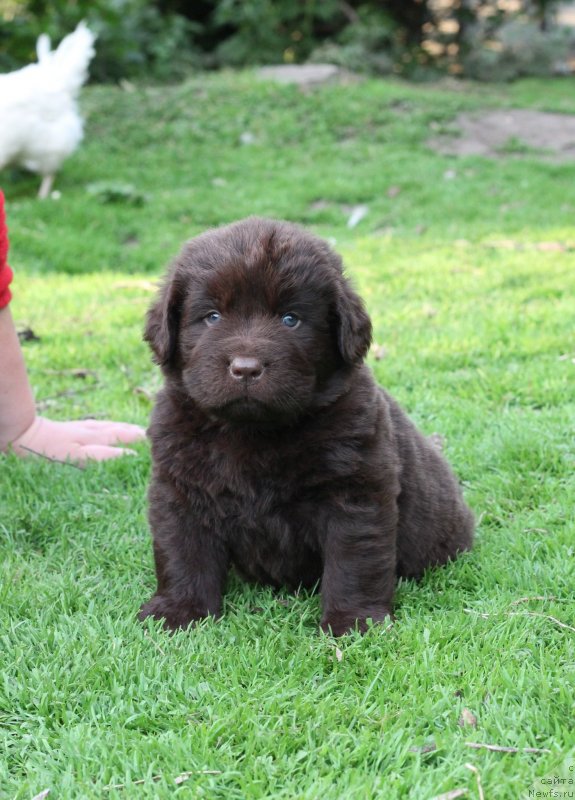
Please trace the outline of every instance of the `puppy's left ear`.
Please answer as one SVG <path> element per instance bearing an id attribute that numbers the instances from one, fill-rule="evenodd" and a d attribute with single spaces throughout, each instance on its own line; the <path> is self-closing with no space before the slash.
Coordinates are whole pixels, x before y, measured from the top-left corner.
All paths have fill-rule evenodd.
<path id="1" fill-rule="evenodd" d="M 366 356 L 371 343 L 372 333 L 371 321 L 360 298 L 351 287 L 348 281 L 344 277 L 338 284 L 336 292 L 335 305 L 335 310 L 337 321 L 337 333 L 339 350 L 345 362 L 350 365 L 360 363 Z"/>
<path id="2" fill-rule="evenodd" d="M 177 366 L 178 354 L 178 344 L 180 320 L 185 288 L 181 276 L 175 273 L 165 281 L 157 299 L 148 310 L 144 334 L 144 340 L 148 342 L 152 350 L 156 363 L 165 368 L 173 368 Z"/>

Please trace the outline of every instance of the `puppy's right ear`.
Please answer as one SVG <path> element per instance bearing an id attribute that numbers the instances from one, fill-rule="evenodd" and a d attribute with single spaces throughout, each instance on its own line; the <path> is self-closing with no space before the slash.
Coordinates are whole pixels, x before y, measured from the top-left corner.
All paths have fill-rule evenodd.
<path id="1" fill-rule="evenodd" d="M 144 340 L 148 342 L 153 352 L 156 363 L 165 368 L 173 368 L 177 365 L 179 352 L 178 343 L 180 322 L 184 292 L 183 280 L 176 274 L 168 277 L 160 291 L 158 298 L 148 310 L 144 334 Z"/>

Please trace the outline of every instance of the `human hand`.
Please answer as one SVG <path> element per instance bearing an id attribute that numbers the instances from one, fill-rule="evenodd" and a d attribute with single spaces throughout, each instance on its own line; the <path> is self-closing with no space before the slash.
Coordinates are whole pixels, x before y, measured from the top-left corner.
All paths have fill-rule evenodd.
<path id="1" fill-rule="evenodd" d="M 88 460 L 100 461 L 119 457 L 127 454 L 135 455 L 135 450 L 114 446 L 119 443 L 126 444 L 144 440 L 146 431 L 138 425 L 109 421 L 91 420 L 93 419 L 60 422 L 37 416 L 32 424 L 27 430 L 11 443 L 12 450 L 21 457 L 33 454 L 40 455 L 55 461 L 82 463 Z"/>

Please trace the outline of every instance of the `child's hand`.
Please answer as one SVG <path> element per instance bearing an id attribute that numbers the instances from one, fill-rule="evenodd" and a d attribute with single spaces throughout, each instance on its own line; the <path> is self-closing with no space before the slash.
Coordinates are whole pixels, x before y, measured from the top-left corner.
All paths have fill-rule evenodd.
<path id="1" fill-rule="evenodd" d="M 11 443 L 11 448 L 19 455 L 24 456 L 34 454 L 41 455 L 52 460 L 82 463 L 90 459 L 99 461 L 114 458 L 128 454 L 134 455 L 135 451 L 113 445 L 126 444 L 143 440 L 145 436 L 145 430 L 137 425 L 110 421 L 86 420 L 59 422 L 37 416 L 33 423 L 24 433 Z"/>

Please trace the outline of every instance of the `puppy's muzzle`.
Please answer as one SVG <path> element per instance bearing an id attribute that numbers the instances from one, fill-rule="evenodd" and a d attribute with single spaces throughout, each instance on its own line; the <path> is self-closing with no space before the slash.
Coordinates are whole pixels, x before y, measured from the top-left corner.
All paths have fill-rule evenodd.
<path id="1" fill-rule="evenodd" d="M 255 382 L 260 379 L 264 371 L 264 367 L 260 360 L 254 357 L 235 356 L 232 360 L 229 366 L 229 371 L 231 375 L 235 380 L 247 383 Z"/>

